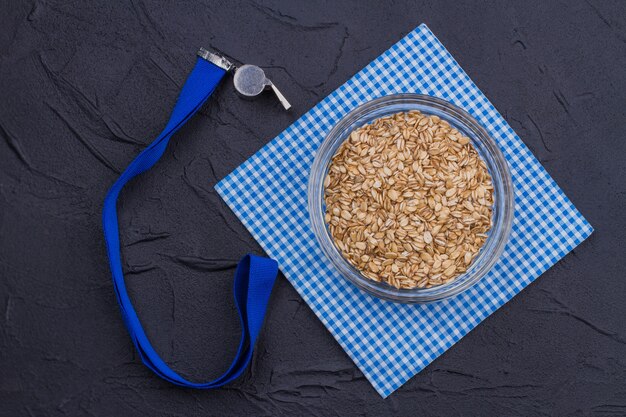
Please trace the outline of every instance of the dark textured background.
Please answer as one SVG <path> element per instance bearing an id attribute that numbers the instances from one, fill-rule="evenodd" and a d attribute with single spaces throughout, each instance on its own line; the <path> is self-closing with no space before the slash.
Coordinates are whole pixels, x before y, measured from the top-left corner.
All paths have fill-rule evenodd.
<path id="1" fill-rule="evenodd" d="M 626 2 L 616 0 L 598 1 L 358 1 L 169 2 L 148 0 L 85 2 L 3 0 L 0 5 L 0 412 L 1 416 L 117 416 L 418 415 L 445 416 L 626 415 L 626 290 L 624 256 L 626 229 Z M 385 401 L 381 399 L 283 276 L 278 280 L 254 361 L 244 377 L 227 388 L 209 392 L 180 389 L 158 379 L 139 362 L 122 322 L 114 296 L 103 243 L 100 216 L 104 193 L 132 157 L 160 131 L 201 46 L 216 48 L 241 61 L 262 65 L 294 105 L 292 113 L 285 113 L 270 94 L 253 103 L 235 97 L 230 80 L 224 84 L 206 107 L 178 134 L 158 166 L 127 188 L 120 203 L 123 250 L 129 288 L 150 336 L 163 356 L 187 377 L 203 379 L 218 375 L 233 355 L 238 338 L 237 319 L 231 299 L 232 266 L 244 253 L 261 249 L 213 190 L 213 185 L 321 99 L 420 23 L 425 21 L 514 128 L 597 231 L 592 237 Z M 213 272 L 214 259 L 228 270 Z"/>

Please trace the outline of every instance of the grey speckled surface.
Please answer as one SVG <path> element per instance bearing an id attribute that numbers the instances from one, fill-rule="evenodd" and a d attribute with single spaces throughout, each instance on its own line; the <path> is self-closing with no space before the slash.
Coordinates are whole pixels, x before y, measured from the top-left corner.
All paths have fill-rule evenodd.
<path id="1" fill-rule="evenodd" d="M 626 5 L 620 0 L 592 1 L 288 2 L 153 2 L 3 1 L 0 29 L 0 415 L 53 416 L 76 415 L 109 416 L 423 415 L 440 416 L 626 415 L 626 270 L 623 258 L 626 236 Z M 100 211 L 105 191 L 128 162 L 163 126 L 200 45 L 219 49 L 242 61 L 262 65 L 295 107 L 289 115 L 270 94 L 253 103 L 236 98 L 229 80 L 210 103 L 179 133 L 158 166 L 127 188 L 122 198 L 120 218 L 128 284 L 148 333 L 163 356 L 189 378 L 217 376 L 234 353 L 239 331 L 230 292 L 234 263 L 243 253 L 261 250 L 216 194 L 212 186 L 295 119 L 422 21 L 426 22 L 523 139 L 597 231 L 592 237 L 393 395 L 383 401 L 282 276 L 278 280 L 255 358 L 245 377 L 223 390 L 206 392 L 183 390 L 157 379 L 139 362 L 124 328 L 114 297 L 101 234 Z M 213 271 L 214 258 L 227 270 Z"/>

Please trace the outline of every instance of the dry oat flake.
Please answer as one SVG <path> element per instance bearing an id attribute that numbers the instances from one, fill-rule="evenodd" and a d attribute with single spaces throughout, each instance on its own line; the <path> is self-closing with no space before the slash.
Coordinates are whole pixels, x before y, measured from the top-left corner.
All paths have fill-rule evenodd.
<path id="1" fill-rule="evenodd" d="M 480 250 L 492 225 L 493 191 L 492 181 L 485 164 L 467 137 L 438 116 L 409 111 L 382 117 L 353 131 L 333 157 L 324 184 L 324 196 L 326 207 L 325 220 L 336 246 L 347 260 L 369 279 L 385 282 L 397 288 L 426 288 L 450 282 L 466 271 Z"/>

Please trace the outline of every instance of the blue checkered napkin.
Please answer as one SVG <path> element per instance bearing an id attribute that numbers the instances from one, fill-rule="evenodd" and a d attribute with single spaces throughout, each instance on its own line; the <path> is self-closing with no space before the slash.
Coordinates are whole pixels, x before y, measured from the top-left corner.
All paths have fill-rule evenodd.
<path id="1" fill-rule="evenodd" d="M 392 47 L 317 105 L 217 185 L 217 191 L 269 255 L 278 261 L 280 269 L 381 395 L 386 397 L 441 354 L 590 235 L 593 229 L 573 205 L 508 124 L 425 25 L 421 25 Z M 307 179 L 317 148 L 336 122 L 357 105 L 384 95 L 406 92 L 426 94 L 450 101 L 470 112 L 496 139 L 509 162 L 515 189 L 516 212 L 511 237 L 503 255 L 490 273 L 470 289 L 452 299 L 428 305 L 403 305 L 379 300 L 362 292 L 342 278 L 319 249 L 309 223 L 307 207 Z"/>

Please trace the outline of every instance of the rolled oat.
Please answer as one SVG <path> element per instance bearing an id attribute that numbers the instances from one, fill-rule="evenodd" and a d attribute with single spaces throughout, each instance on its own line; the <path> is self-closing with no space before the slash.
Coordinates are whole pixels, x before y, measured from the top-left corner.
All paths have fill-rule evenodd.
<path id="1" fill-rule="evenodd" d="M 467 270 L 485 242 L 492 223 L 493 190 L 492 181 L 485 164 L 467 137 L 437 116 L 411 111 L 380 118 L 352 132 L 333 157 L 324 183 L 325 219 L 334 242 L 345 258 L 367 278 L 387 283 L 398 288 L 426 288 L 450 282 Z"/>

